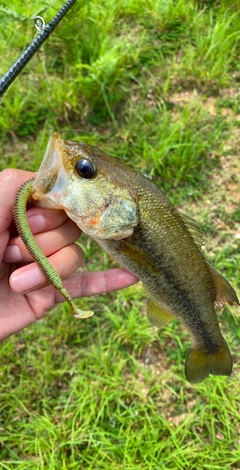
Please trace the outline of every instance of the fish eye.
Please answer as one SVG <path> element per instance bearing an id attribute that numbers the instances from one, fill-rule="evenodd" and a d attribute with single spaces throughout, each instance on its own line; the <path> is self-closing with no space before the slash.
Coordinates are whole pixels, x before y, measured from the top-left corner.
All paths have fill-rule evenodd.
<path id="1" fill-rule="evenodd" d="M 92 178 L 95 174 L 95 168 L 93 164 L 90 160 L 86 159 L 81 159 L 77 161 L 75 165 L 75 169 L 78 175 L 82 178 L 88 179 Z"/>

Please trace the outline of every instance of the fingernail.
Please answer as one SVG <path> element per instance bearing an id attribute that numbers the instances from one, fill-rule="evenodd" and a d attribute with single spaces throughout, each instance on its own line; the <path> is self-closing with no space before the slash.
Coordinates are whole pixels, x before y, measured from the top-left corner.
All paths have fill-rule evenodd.
<path id="1" fill-rule="evenodd" d="M 15 245 L 8 245 L 5 251 L 4 256 L 4 261 L 9 262 L 16 262 L 21 261 L 22 257 L 19 247 Z"/>
<path id="2" fill-rule="evenodd" d="M 11 281 L 12 286 L 15 291 L 20 292 L 28 292 L 41 286 L 42 282 L 42 276 L 38 269 L 33 268 L 35 269 L 30 269 L 22 272 L 20 273 L 17 272 L 12 274 Z"/>

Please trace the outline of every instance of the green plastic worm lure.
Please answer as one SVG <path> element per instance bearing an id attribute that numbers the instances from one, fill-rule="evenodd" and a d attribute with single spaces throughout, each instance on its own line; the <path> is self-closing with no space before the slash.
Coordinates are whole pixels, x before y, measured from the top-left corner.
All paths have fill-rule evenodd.
<path id="1" fill-rule="evenodd" d="M 83 311 L 79 309 L 66 289 L 64 288 L 62 280 L 40 248 L 37 244 L 32 233 L 27 220 L 26 211 L 27 202 L 32 192 L 34 178 L 25 182 L 18 191 L 15 199 L 14 210 L 14 218 L 17 229 L 20 236 L 29 252 L 37 263 L 44 275 L 48 280 L 61 294 L 69 304 L 75 318 L 86 318 L 91 316 L 95 313 L 91 311 Z"/>

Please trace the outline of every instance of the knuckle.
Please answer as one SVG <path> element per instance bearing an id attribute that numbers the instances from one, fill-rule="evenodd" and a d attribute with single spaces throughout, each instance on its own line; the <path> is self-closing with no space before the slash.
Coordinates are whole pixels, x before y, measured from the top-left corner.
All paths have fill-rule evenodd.
<path id="1" fill-rule="evenodd" d="M 10 168 L 6 168 L 1 171 L 0 172 L 0 188 L 5 190 L 7 189 L 8 190 L 16 187 L 17 188 L 25 181 L 30 178 L 34 176 L 34 173 L 22 170 Z"/>
<path id="2" fill-rule="evenodd" d="M 3 169 L 0 173 L 0 182 L 1 186 L 8 186 L 9 188 L 9 183 L 10 185 L 15 178 L 16 178 L 17 170 L 9 168 L 5 169 Z"/>

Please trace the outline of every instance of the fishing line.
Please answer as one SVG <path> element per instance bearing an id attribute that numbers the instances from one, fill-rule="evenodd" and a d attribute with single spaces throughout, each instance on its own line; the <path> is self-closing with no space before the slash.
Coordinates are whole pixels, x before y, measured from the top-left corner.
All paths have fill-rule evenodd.
<path id="1" fill-rule="evenodd" d="M 49 23 L 45 25 L 44 19 L 36 15 L 35 20 L 35 26 L 39 33 L 38 35 L 32 42 L 19 58 L 13 65 L 0 81 L 0 97 L 6 91 L 15 79 L 37 51 L 48 37 L 53 31 L 58 24 L 68 11 L 77 0 L 68 0 L 64 5 Z"/>

